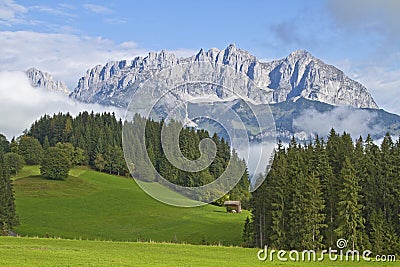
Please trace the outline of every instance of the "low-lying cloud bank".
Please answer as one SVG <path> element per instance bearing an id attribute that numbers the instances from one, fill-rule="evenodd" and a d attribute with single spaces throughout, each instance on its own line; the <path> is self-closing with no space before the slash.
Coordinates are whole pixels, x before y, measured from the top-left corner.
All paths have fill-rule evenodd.
<path id="1" fill-rule="evenodd" d="M 11 72 L 7 71 L 0 71 L 0 112 L 1 116 L 0 123 L 0 133 L 6 135 L 9 139 L 15 136 L 22 134 L 23 130 L 28 129 L 33 122 L 45 114 L 52 114 L 61 112 L 65 113 L 68 112 L 72 115 L 77 115 L 80 111 L 109 112 L 115 112 L 117 117 L 123 117 L 124 111 L 115 107 L 108 107 L 92 104 L 87 104 L 75 101 L 62 94 L 47 91 L 42 88 L 33 88 L 30 84 L 24 72 L 15 71 Z"/>
<path id="2" fill-rule="evenodd" d="M 327 135 L 333 127 L 337 132 L 341 133 L 345 132 L 350 133 L 353 138 L 358 138 L 360 135 L 364 137 L 368 134 L 380 133 L 382 127 L 376 120 L 377 114 L 371 111 L 341 106 L 326 112 L 320 112 L 313 108 L 304 110 L 298 117 L 293 120 L 293 126 L 296 132 L 302 131 L 309 136 L 313 137 L 317 135 L 321 137 L 327 136 Z"/>
<path id="3" fill-rule="evenodd" d="M 30 31 L 0 31 L 0 40 L 2 52 L 0 55 L 0 71 L 23 71 L 31 67 L 37 68 L 43 71 L 49 72 L 54 78 L 54 80 L 61 80 L 67 83 L 71 91 L 77 84 L 79 78 L 85 75 L 86 70 L 93 67 L 98 64 L 104 64 L 109 61 L 126 59 L 131 60 L 137 56 L 144 56 L 148 54 L 149 49 L 139 47 L 135 42 L 131 41 L 117 43 L 109 39 L 100 37 L 82 36 L 64 33 L 45 33 Z M 172 51 L 177 57 L 194 55 L 195 51 L 191 50 L 181 49 Z"/>

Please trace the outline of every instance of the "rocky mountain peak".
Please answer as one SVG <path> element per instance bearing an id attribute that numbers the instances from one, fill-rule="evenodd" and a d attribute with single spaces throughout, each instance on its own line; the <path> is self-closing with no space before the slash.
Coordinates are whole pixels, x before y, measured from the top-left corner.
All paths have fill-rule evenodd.
<path id="1" fill-rule="evenodd" d="M 291 53 L 285 58 L 269 62 L 262 63 L 254 56 L 247 51 L 237 48 L 233 43 L 222 50 L 214 48 L 208 50 L 200 49 L 198 53 L 188 58 L 177 58 L 173 53 L 163 50 L 159 52 L 151 52 L 145 57 L 137 57 L 131 61 L 120 61 L 110 62 L 103 66 L 97 66 L 87 71 L 86 75 L 79 80 L 78 85 L 70 96 L 82 101 L 125 107 L 128 103 L 130 98 L 143 82 L 152 76 L 154 72 L 177 65 L 199 61 L 209 61 L 215 64 L 222 64 L 230 67 L 245 74 L 261 89 L 259 94 L 252 92 L 252 98 L 256 103 L 265 104 L 278 103 L 286 101 L 294 101 L 301 97 L 306 99 L 315 100 L 334 105 L 345 105 L 360 108 L 378 108 L 372 97 L 364 86 L 357 82 L 350 79 L 341 71 L 333 66 L 326 64 L 313 56 L 305 50 L 298 50 Z M 249 96 L 249 92 L 242 92 L 243 96 Z M 224 77 L 221 72 L 217 77 Z"/>
<path id="2" fill-rule="evenodd" d="M 26 74 L 33 88 L 34 87 L 39 87 L 44 88 L 49 91 L 58 92 L 65 93 L 63 94 L 68 94 L 69 90 L 66 84 L 62 81 L 54 81 L 52 76 L 48 73 L 37 69 L 33 67 L 25 71 Z"/>

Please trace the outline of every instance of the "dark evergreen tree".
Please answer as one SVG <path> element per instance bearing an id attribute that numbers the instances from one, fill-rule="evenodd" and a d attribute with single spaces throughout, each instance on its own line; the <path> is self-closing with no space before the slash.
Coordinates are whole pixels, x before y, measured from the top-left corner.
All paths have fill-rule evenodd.
<path id="1" fill-rule="evenodd" d="M 243 241 L 243 246 L 248 247 L 249 247 L 253 246 L 254 242 L 254 234 L 253 236 L 254 231 L 253 227 L 254 225 L 249 217 L 247 217 L 245 221 L 245 222 L 242 235 Z"/>
<path id="2" fill-rule="evenodd" d="M 18 225 L 18 218 L 16 214 L 16 211 L 14 199 L 14 195 L 12 182 L 10 178 L 10 168 L 4 160 L 4 156 L 2 151 L 0 149 L 0 235 L 8 235 L 14 226 Z"/>
<path id="3" fill-rule="evenodd" d="M 47 134 L 44 139 L 43 145 L 43 149 L 46 150 L 50 147 L 50 143 Z"/>
<path id="4" fill-rule="evenodd" d="M 362 211 L 363 207 L 360 201 L 360 193 L 361 189 L 359 185 L 359 182 L 354 169 L 348 157 L 345 157 L 344 163 L 341 172 L 341 177 L 343 181 L 343 188 L 339 191 L 338 214 L 338 226 L 335 231 L 336 231 L 337 235 L 348 240 L 351 245 L 353 250 L 361 246 L 364 228 L 365 219 L 362 216 Z"/>
<path id="5" fill-rule="evenodd" d="M 0 134 L 0 151 L 2 151 L 4 153 L 10 152 L 10 144 L 7 139 L 3 134 Z"/>
<path id="6" fill-rule="evenodd" d="M 326 145 L 323 139 L 316 138 L 315 142 L 306 146 L 300 146 L 293 139 L 286 150 L 281 144 L 275 154 L 273 163 L 264 183 L 253 193 L 250 202 L 253 216 L 252 227 L 247 229 L 253 229 L 253 245 L 260 246 L 267 244 L 275 248 L 284 249 L 307 249 L 334 246 L 338 238 L 344 238 L 348 239 L 352 247 L 372 250 L 376 253 L 397 253 L 399 249 L 399 198 L 400 164 L 400 139 L 395 144 L 387 133 L 380 147 L 375 144 L 369 134 L 364 142 L 361 136 L 354 145 L 349 134 L 345 133 L 341 136 L 332 129 L 329 135 Z"/>

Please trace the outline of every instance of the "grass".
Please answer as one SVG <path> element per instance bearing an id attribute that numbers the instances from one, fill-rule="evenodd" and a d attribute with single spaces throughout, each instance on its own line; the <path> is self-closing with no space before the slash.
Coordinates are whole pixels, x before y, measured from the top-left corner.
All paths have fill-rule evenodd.
<path id="1" fill-rule="evenodd" d="M 257 259 L 258 249 L 250 249 L 232 246 L 210 246 L 167 243 L 171 242 L 183 242 L 197 244 L 205 243 L 240 244 L 243 222 L 248 213 L 236 214 L 227 214 L 223 208 L 210 205 L 194 208 L 181 208 L 168 206 L 153 199 L 144 193 L 132 179 L 99 173 L 85 168 L 76 168 L 70 171 L 70 177 L 64 181 L 51 181 L 40 177 L 38 166 L 27 166 L 13 179 L 16 196 L 17 211 L 20 217 L 21 225 L 15 229 L 19 235 L 60 237 L 65 238 L 0 237 L 0 266 L 322 266 L 326 267 L 335 266 L 398 266 L 398 263 L 354 262 L 333 262 L 326 260 L 322 262 L 280 262 L 276 260 L 272 262 L 262 262 Z M 122 241 L 152 240 L 162 242 L 115 242 Z M 175 193 L 170 192 L 169 196 L 173 198 Z M 116 240 L 111 242 L 98 240 Z"/>
<path id="2" fill-rule="evenodd" d="M 321 266 L 328 267 L 341 266 L 345 267 L 356 266 L 399 266 L 398 263 L 356 262 L 331 262 L 326 259 L 322 262 L 290 262 L 268 261 L 262 262 L 257 259 L 257 249 L 248 249 L 236 247 L 227 247 L 156 243 L 122 242 L 51 239 L 0 237 L 0 266 L 285 266 Z"/>
<path id="3" fill-rule="evenodd" d="M 241 245 L 241 236 L 244 220 L 250 214 L 246 211 L 241 214 L 232 214 L 226 213 L 224 208 L 210 205 L 194 208 L 181 208 L 166 205 L 155 200 L 142 191 L 133 179 L 110 175 L 83 168 L 75 168 L 71 170 L 70 175 L 65 181 L 46 180 L 39 175 L 39 168 L 35 166 L 26 166 L 14 179 L 14 187 L 16 198 L 17 212 L 20 218 L 20 225 L 14 229 L 21 236 L 57 237 L 73 239 L 80 239 L 126 241 L 163 241 L 179 243 Z M 175 192 L 170 192 L 171 198 Z"/>

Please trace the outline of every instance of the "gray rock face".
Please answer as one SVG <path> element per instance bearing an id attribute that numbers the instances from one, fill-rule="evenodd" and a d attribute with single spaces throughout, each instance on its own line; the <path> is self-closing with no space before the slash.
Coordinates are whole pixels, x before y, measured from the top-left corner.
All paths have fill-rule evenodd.
<path id="1" fill-rule="evenodd" d="M 53 80 L 52 76 L 48 73 L 47 72 L 43 72 L 35 68 L 30 68 L 25 72 L 30 82 L 33 87 L 40 87 L 44 88 L 49 91 L 58 92 L 66 94 L 69 94 L 69 90 L 66 84 L 62 81 L 53 81 Z"/>
<path id="2" fill-rule="evenodd" d="M 176 58 L 174 54 L 163 50 L 158 53 L 151 52 L 147 57 L 137 57 L 130 62 L 125 60 L 110 62 L 103 66 L 99 65 L 87 71 L 85 76 L 80 79 L 76 88 L 69 96 L 84 102 L 126 107 L 135 91 L 139 89 L 143 82 L 162 69 L 190 63 L 205 61 L 215 64 L 222 64 L 230 67 L 245 74 L 260 88 L 259 92 L 242 91 L 238 94 L 251 98 L 256 104 L 269 104 L 287 101 L 295 101 L 299 98 L 314 100 L 334 105 L 345 105 L 360 108 L 378 108 L 376 103 L 363 85 L 349 78 L 341 71 L 333 66 L 326 64 L 309 53 L 303 50 L 295 51 L 285 58 L 267 63 L 261 62 L 248 52 L 237 48 L 233 45 L 229 45 L 225 50 L 219 50 L 214 48 L 207 51 L 201 50 L 194 56 L 187 58 Z M 224 95 L 211 91 L 207 93 L 224 100 Z M 224 80 L 223 73 L 217 73 L 216 76 Z M 198 95 L 199 92 L 192 92 L 191 95 Z"/>

